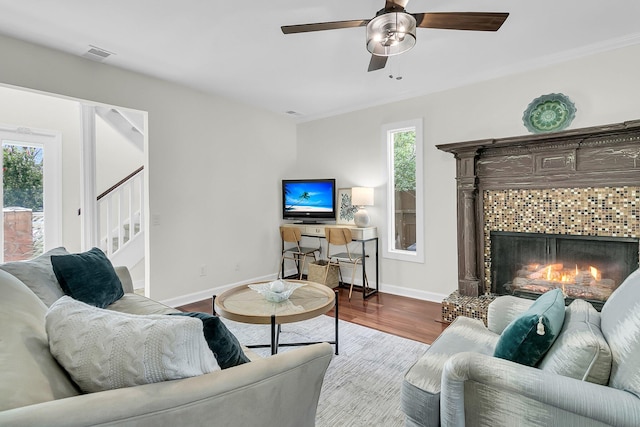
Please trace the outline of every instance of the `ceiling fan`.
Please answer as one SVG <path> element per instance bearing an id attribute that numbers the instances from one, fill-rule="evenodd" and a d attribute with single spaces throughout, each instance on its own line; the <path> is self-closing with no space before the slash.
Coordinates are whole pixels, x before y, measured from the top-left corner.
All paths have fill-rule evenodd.
<path id="1" fill-rule="evenodd" d="M 367 44 L 367 50 L 372 54 L 368 69 L 368 72 L 384 68 L 388 57 L 408 51 L 416 44 L 416 27 L 425 28 L 484 31 L 497 31 L 508 17 L 509 13 L 477 12 L 458 12 L 408 13 L 405 8 L 409 0 L 386 0 L 385 7 L 379 10 L 374 18 L 370 19 L 340 21 L 282 26 L 282 33 L 287 34 L 328 30 L 366 26 Z"/>

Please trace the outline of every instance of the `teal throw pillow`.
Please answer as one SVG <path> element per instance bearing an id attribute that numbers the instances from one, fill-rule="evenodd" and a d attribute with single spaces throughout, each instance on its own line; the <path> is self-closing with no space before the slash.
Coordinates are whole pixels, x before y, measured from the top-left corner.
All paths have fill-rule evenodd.
<path id="1" fill-rule="evenodd" d="M 564 323 L 565 311 L 564 296 L 560 288 L 547 292 L 540 296 L 529 309 L 510 323 L 505 329 L 499 339 L 494 352 L 495 357 L 505 359 L 528 366 L 534 366 L 540 361 L 556 339 Z"/>
<path id="2" fill-rule="evenodd" d="M 68 295 L 75 299 L 100 308 L 105 308 L 122 297 L 124 293 L 121 283 L 111 263 L 102 250 L 95 248 L 83 253 L 54 256 L 50 256 L 54 273 L 63 291 Z"/>
<path id="3" fill-rule="evenodd" d="M 245 355 L 239 342 L 235 336 L 229 331 L 219 317 L 211 315 L 207 313 L 195 312 L 186 312 L 182 313 L 170 313 L 173 315 L 178 315 L 199 318 L 203 323 L 203 328 L 204 336 L 221 369 L 224 369 L 246 363 L 251 361 Z"/>

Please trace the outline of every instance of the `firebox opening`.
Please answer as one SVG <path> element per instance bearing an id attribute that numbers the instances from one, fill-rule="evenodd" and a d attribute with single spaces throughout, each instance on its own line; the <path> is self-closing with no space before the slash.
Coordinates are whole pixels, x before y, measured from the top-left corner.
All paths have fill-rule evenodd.
<path id="1" fill-rule="evenodd" d="M 558 288 L 562 289 L 569 302 L 575 299 L 584 299 L 590 302 L 599 310 L 611 294 L 639 265 L 639 238 L 560 235 L 539 233 L 491 232 L 491 286 L 492 292 L 499 295 L 512 294 L 517 296 L 534 298 L 547 291 Z"/>

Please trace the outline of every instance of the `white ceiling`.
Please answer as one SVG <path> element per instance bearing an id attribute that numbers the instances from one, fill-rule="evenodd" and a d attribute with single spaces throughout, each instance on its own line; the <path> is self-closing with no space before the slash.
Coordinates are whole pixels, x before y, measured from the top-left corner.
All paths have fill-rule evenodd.
<path id="1" fill-rule="evenodd" d="M 249 0 L 242 1 L 192 0 L 171 1 L 166 0 L 0 0 L 0 33 L 82 56 L 92 45 L 114 53 L 103 63 L 140 72 L 227 97 L 281 114 L 292 111 L 296 120 L 304 121 L 438 91 L 640 42 L 640 0 L 539 0 L 535 1 L 495 0 L 410 0 L 407 12 L 468 11 L 510 12 L 510 16 L 497 33 L 424 29 L 418 28 L 416 46 L 405 54 L 390 58 L 385 69 L 367 73 L 370 56 L 365 47 L 364 27 L 310 33 L 283 35 L 279 26 L 305 23 L 372 18 L 384 5 L 384 0 Z"/>

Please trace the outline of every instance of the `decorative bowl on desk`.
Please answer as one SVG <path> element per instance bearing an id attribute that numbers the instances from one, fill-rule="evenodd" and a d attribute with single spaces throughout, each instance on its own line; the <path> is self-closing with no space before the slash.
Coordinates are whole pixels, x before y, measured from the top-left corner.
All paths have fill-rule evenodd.
<path id="1" fill-rule="evenodd" d="M 282 302 L 288 299 L 296 289 L 305 285 L 304 283 L 295 283 L 286 281 L 281 279 L 274 280 L 276 281 L 249 285 L 249 287 L 264 296 L 266 300 L 277 303 Z"/>

